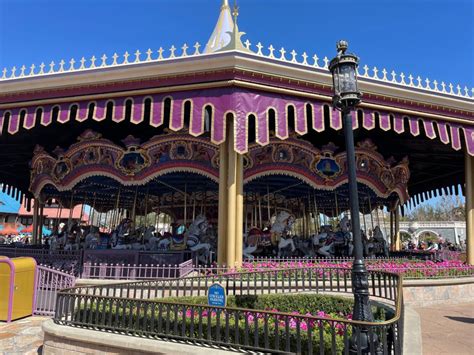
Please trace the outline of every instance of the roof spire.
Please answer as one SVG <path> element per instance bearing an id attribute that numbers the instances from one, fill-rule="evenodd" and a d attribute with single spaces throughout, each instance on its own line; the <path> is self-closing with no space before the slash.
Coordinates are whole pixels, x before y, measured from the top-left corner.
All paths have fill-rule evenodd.
<path id="1" fill-rule="evenodd" d="M 218 20 L 214 29 L 208 41 L 204 52 L 209 53 L 217 51 L 228 45 L 231 41 L 231 37 L 230 33 L 232 33 L 234 28 L 234 23 L 232 17 L 228 0 L 223 0 L 220 10 L 220 14 Z"/>

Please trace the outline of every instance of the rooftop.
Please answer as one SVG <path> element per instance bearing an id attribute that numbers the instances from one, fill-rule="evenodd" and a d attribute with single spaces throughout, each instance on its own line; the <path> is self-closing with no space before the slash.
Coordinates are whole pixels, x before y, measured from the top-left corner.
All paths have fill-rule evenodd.
<path id="1" fill-rule="evenodd" d="M 174 45 L 167 49 L 161 47 L 153 50 L 149 48 L 144 54 L 137 50 L 132 53 L 127 51 L 121 55 L 114 53 L 110 58 L 105 55 L 76 59 L 53 61 L 48 64 L 42 63 L 38 66 L 32 65 L 28 67 L 24 65 L 20 67 L 4 68 L 1 72 L 0 83 L 23 81 L 39 77 L 51 77 L 57 75 L 66 75 L 71 73 L 90 72 L 99 72 L 114 69 L 124 69 L 136 67 L 145 64 L 164 62 L 170 62 L 189 57 L 202 57 L 203 59 L 215 56 L 222 52 L 228 52 L 247 53 L 255 58 L 268 59 L 284 64 L 298 65 L 304 68 L 319 69 L 329 73 L 328 68 L 329 59 L 327 56 L 321 57 L 316 54 L 301 53 L 283 48 L 276 48 L 271 44 L 266 46 L 260 42 L 252 44 L 248 39 L 242 42 L 241 38 L 245 33 L 239 31 L 237 24 L 238 8 L 233 8 L 232 12 L 227 0 L 223 0 L 216 25 L 206 45 L 196 42 L 192 45 L 185 43 L 179 47 Z M 361 80 L 368 80 L 383 84 L 387 84 L 406 89 L 417 91 L 421 91 L 466 99 L 474 100 L 474 89 L 458 84 L 448 83 L 401 72 L 390 71 L 383 67 L 376 67 L 370 68 L 366 65 L 362 65 L 358 71 Z"/>

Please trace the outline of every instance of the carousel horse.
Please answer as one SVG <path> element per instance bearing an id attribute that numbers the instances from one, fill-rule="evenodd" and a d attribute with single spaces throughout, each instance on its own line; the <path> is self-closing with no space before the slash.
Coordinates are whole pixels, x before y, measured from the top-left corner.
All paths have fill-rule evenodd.
<path id="1" fill-rule="evenodd" d="M 154 233 L 156 229 L 155 226 L 150 226 L 146 228 L 143 234 L 143 239 L 145 243 L 149 243 L 148 242 L 152 237 L 154 237 Z"/>
<path id="2" fill-rule="evenodd" d="M 64 250 L 79 250 L 82 232 L 80 228 L 77 223 L 78 222 L 72 222 L 68 229 L 66 240 L 64 247 Z"/>
<path id="3" fill-rule="evenodd" d="M 89 231 L 89 232 L 85 238 L 85 249 L 97 249 L 97 248 L 99 244 L 99 235 L 98 230 L 92 227 L 91 227 Z"/>
<path id="4" fill-rule="evenodd" d="M 158 245 L 158 249 L 165 250 L 171 249 L 170 248 L 171 243 L 172 245 L 172 234 L 168 232 L 166 232 L 162 235 L 164 236 L 159 240 Z"/>
<path id="5" fill-rule="evenodd" d="M 354 248 L 352 241 L 351 224 L 348 217 L 344 216 L 339 223 L 339 231 L 335 233 L 332 245 L 332 252 L 333 256 L 340 256 L 338 257 L 347 256 L 351 256 Z"/>
<path id="6" fill-rule="evenodd" d="M 382 256 L 389 257 L 388 247 L 387 243 L 385 239 L 382 231 L 378 225 L 374 229 L 372 234 L 373 236 L 372 238 L 368 239 L 364 246 L 366 257 L 377 257 Z M 363 238 L 364 242 L 367 238 Z"/>
<path id="7" fill-rule="evenodd" d="M 207 263 L 209 259 L 211 246 L 209 243 L 202 243 L 201 239 L 206 233 L 209 226 L 207 219 L 204 215 L 198 215 L 189 227 L 186 244 L 188 248 L 192 251 L 197 252 L 199 255 L 198 259 L 203 262 Z"/>
<path id="8" fill-rule="evenodd" d="M 291 253 L 293 253 L 296 249 L 294 242 L 289 234 L 295 221 L 294 217 L 289 213 L 285 211 L 281 211 L 276 215 L 275 221 L 272 225 L 270 230 L 272 238 L 273 243 L 276 243 L 278 240 L 278 256 L 280 257 L 282 253 L 286 248 L 291 247 Z"/>
<path id="9" fill-rule="evenodd" d="M 326 257 L 331 257 L 331 251 L 333 240 L 333 236 L 334 234 L 331 229 L 332 226 L 326 225 L 321 227 L 321 230 L 319 234 L 313 236 L 312 240 L 313 248 L 316 248 L 316 253 Z"/>
<path id="10" fill-rule="evenodd" d="M 245 246 L 243 250 L 243 257 L 249 260 L 253 260 L 254 259 L 254 255 L 253 255 L 257 250 L 260 244 L 262 233 L 259 228 L 251 228 L 247 235 L 246 240 Z"/>
<path id="11" fill-rule="evenodd" d="M 49 239 L 49 249 L 52 251 L 58 250 L 58 239 L 57 234 L 52 234 L 50 238 Z"/>
<path id="12" fill-rule="evenodd" d="M 123 219 L 116 229 L 112 234 L 111 239 L 112 249 L 120 250 L 131 249 L 130 245 L 125 243 L 126 239 L 130 236 L 131 232 L 131 220 L 127 219 Z"/>
<path id="13" fill-rule="evenodd" d="M 146 239 L 147 246 L 146 249 L 151 251 L 155 251 L 159 249 L 159 243 L 161 235 L 158 232 L 158 235 L 152 232 L 156 229 L 153 226 L 153 231 L 152 230 L 151 236 L 147 236 Z M 149 227 L 147 231 L 150 229 Z"/>

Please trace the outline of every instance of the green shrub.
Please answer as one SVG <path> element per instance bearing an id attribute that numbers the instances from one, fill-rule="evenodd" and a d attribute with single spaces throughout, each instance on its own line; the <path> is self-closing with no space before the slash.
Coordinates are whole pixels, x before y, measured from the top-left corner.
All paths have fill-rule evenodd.
<path id="1" fill-rule="evenodd" d="M 128 300 L 107 300 L 83 304 L 73 316 L 73 323 L 107 328 L 133 335 L 141 336 L 180 337 L 187 340 L 197 339 L 210 339 L 224 341 L 228 336 L 228 343 L 248 345 L 263 349 L 268 347 L 285 350 L 288 343 L 292 352 L 296 351 L 299 339 L 302 353 L 319 352 L 320 344 L 326 354 L 330 354 L 334 345 L 338 354 L 344 350 L 343 323 L 323 321 L 318 324 L 309 325 L 304 321 L 300 323 L 299 332 L 295 324 L 297 318 L 293 318 L 291 327 L 275 315 L 258 313 L 255 317 L 242 311 L 238 312 L 215 310 L 211 311 L 199 305 L 207 305 L 207 297 L 180 297 L 163 299 L 167 303 L 153 302 L 144 302 Z M 276 309 L 281 312 L 290 313 L 295 311 L 301 314 L 310 313 L 314 315 L 321 310 L 333 317 L 342 317 L 352 312 L 353 299 L 317 294 L 295 294 L 283 295 L 271 294 L 254 296 L 229 296 L 227 306 L 232 307 L 260 310 Z M 384 310 L 378 310 L 374 313 L 378 320 L 383 320 Z M 351 336 L 351 327 L 347 331 L 347 337 Z M 189 305 L 182 306 L 176 303 L 185 303 Z"/>

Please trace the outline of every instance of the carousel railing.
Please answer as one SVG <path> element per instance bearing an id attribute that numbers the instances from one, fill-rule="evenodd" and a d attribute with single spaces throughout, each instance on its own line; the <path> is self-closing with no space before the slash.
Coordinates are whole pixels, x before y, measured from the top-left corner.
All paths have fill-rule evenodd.
<path id="1" fill-rule="evenodd" d="M 231 307 L 212 307 L 205 304 L 194 304 L 179 299 L 188 296 L 205 296 L 209 287 L 217 281 L 224 286 L 228 296 L 246 295 L 251 296 L 268 294 L 308 292 L 313 293 L 336 293 L 351 294 L 351 270 L 336 268 L 308 268 L 304 269 L 285 269 L 193 277 L 179 279 L 144 281 L 108 285 L 76 287 L 63 290 L 58 294 L 56 312 L 53 320 L 59 324 L 156 339 L 180 341 L 199 345 L 206 344 L 218 347 L 263 352 L 321 354 L 349 353 L 351 338 L 360 345 L 363 333 L 368 334 L 370 353 L 402 354 L 403 334 L 403 322 L 402 277 L 396 274 L 378 271 L 369 271 L 369 292 L 372 298 L 382 300 L 392 306 L 393 315 L 390 319 L 374 322 L 363 322 L 350 319 Z"/>
<path id="2" fill-rule="evenodd" d="M 80 277 L 86 279 L 105 279 L 128 280 L 138 280 L 164 278 L 180 278 L 188 275 L 193 272 L 195 268 L 193 264 L 193 259 L 188 260 L 177 264 L 150 264 L 137 264 L 107 263 L 84 263 Z"/>

